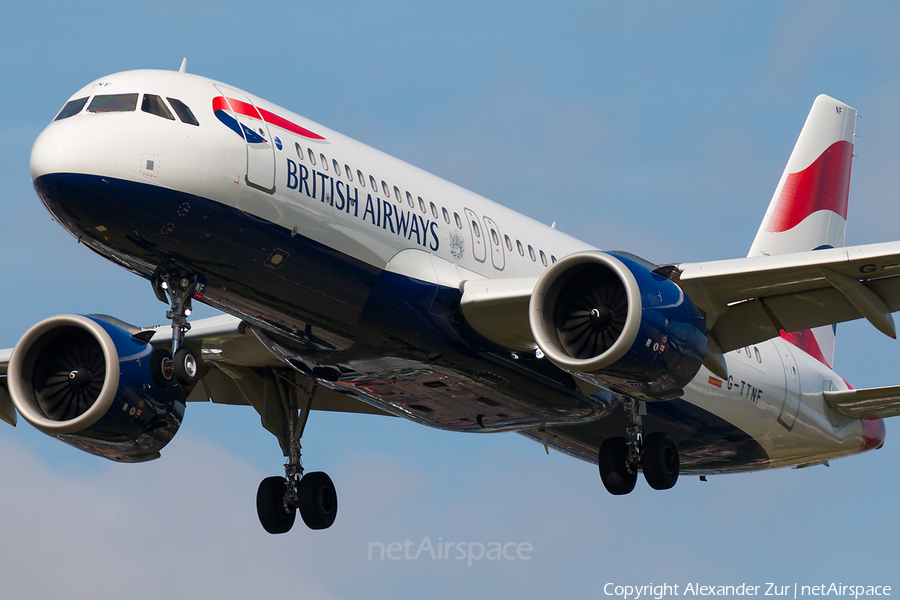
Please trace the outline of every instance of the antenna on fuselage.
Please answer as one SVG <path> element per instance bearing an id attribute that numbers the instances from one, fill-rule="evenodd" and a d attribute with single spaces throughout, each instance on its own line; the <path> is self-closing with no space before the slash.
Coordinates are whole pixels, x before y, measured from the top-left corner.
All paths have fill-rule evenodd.
<path id="1" fill-rule="evenodd" d="M 183 60 L 179 69 L 179 73 L 185 73 L 186 71 L 186 67 L 187 61 L 186 56 Z"/>

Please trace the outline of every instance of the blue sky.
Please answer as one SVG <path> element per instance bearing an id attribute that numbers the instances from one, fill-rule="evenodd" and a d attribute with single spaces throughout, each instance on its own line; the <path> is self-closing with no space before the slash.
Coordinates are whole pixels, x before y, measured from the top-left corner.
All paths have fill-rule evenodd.
<path id="1" fill-rule="evenodd" d="M 164 321 L 164 310 L 147 283 L 90 253 L 54 224 L 30 187 L 27 163 L 32 142 L 72 92 L 99 76 L 135 68 L 176 69 L 187 55 L 188 70 L 236 85 L 600 246 L 631 251 L 657 263 L 745 256 L 815 95 L 827 92 L 859 109 L 847 244 L 899 240 L 900 86 L 900 8 L 882 1 L 848 6 L 837 2 L 750 3 L 460 2 L 439 6 L 408 2 L 351 3 L 87 2 L 68 6 L 37 0 L 4 8 L 0 173 L 5 186 L 0 234 L 2 253 L 0 347 L 10 347 L 31 324 L 53 314 L 101 312 L 147 326 Z M 191 405 L 182 429 L 157 462 L 119 466 L 78 452 L 29 428 L 0 426 L 0 514 L 5 515 L 0 550 L 0 577 L 8 597 L 246 597 L 268 593 L 307 598 L 602 597 L 604 583 L 855 584 L 900 586 L 896 568 L 900 453 L 896 424 L 889 421 L 886 448 L 824 467 L 683 480 L 669 493 L 652 492 L 642 481 L 628 497 L 607 496 L 593 466 L 553 453 L 517 435 L 449 434 L 390 418 L 313 414 L 303 440 L 307 468 L 328 471 L 338 486 L 341 512 L 333 529 L 313 533 L 300 526 L 288 536 L 267 536 L 257 522 L 254 501 L 259 480 L 282 469 L 280 451 L 250 408 Z M 855 386 L 899 384 L 900 346 L 864 323 L 839 326 L 836 369 Z M 368 543 L 425 539 L 461 542 L 528 542 L 534 547 L 529 561 L 368 560 Z"/>

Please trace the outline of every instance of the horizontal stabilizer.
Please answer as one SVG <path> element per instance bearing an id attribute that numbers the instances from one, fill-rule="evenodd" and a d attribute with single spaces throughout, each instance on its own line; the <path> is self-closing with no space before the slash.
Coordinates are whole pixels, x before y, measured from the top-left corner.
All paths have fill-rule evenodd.
<path id="1" fill-rule="evenodd" d="M 825 400 L 837 413 L 849 417 L 861 419 L 877 419 L 900 415 L 900 386 L 883 387 L 824 392 Z"/>

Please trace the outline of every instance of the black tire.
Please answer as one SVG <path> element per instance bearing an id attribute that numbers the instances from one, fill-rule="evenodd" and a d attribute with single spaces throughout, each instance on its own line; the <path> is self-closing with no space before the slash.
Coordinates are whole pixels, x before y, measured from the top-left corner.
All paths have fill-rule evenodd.
<path id="1" fill-rule="evenodd" d="M 160 349 L 155 349 L 150 356 L 150 368 L 151 378 L 155 386 L 161 389 L 166 389 L 172 386 L 175 380 L 173 374 L 171 362 L 171 356 L 168 350 Z"/>
<path id="2" fill-rule="evenodd" d="M 189 387 L 194 386 L 200 379 L 200 363 L 193 350 L 187 346 L 182 346 L 177 350 L 173 359 L 173 365 L 174 375 L 176 379 L 182 386 Z"/>
<path id="3" fill-rule="evenodd" d="M 336 491 L 330 478 L 325 472 L 314 472 L 303 475 L 299 485 L 299 511 L 304 522 L 311 529 L 315 530 L 326 529 L 334 523 L 338 507 Z"/>
<path id="4" fill-rule="evenodd" d="M 598 458 L 598 463 L 601 479 L 608 492 L 614 495 L 624 495 L 629 493 L 634 489 L 637 478 L 637 471 L 629 472 L 627 466 L 628 448 L 626 438 L 617 437 L 606 439 L 601 445 Z"/>
<path id="5" fill-rule="evenodd" d="M 647 482 L 653 489 L 663 490 L 672 488 L 677 481 L 680 469 L 680 462 L 677 448 L 672 438 L 665 432 L 656 432 L 644 437 L 641 458 L 642 471 Z"/>
<path id="6" fill-rule="evenodd" d="M 279 534 L 288 532 L 293 526 L 296 515 L 296 510 L 286 508 L 284 501 L 287 481 L 284 477 L 278 476 L 265 478 L 259 485 L 257 496 L 257 509 L 260 522 L 264 529 L 271 534 Z"/>

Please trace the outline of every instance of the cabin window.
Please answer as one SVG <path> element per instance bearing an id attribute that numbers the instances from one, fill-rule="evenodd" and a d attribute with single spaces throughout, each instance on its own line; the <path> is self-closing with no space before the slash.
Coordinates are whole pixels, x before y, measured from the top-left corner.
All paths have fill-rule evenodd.
<path id="1" fill-rule="evenodd" d="M 532 261 L 536 263 L 536 257 L 535 252 L 532 246 L 528 244 L 528 249 L 529 255 Z"/>
<path id="2" fill-rule="evenodd" d="M 390 198 L 390 192 L 388 186 L 384 180 L 382 180 L 381 183 L 383 192 L 386 198 Z"/>
<path id="3" fill-rule="evenodd" d="M 500 244 L 500 240 L 498 235 L 495 229 L 491 229 L 491 235 L 494 246 L 499 246 Z"/>
<path id="4" fill-rule="evenodd" d="M 426 213 L 427 212 L 426 207 L 424 200 L 420 197 L 418 197 L 418 199 L 419 207 L 422 213 Z"/>
<path id="5" fill-rule="evenodd" d="M 322 154 L 320 152 L 320 159 L 322 163 L 322 167 L 323 171 L 328 171 L 328 161 L 326 157 Z"/>
<path id="6" fill-rule="evenodd" d="M 176 120 L 163 101 L 162 98 L 156 95 L 148 94 L 144 94 L 142 101 L 141 110 L 146 113 L 152 114 L 169 120 Z"/>
<path id="7" fill-rule="evenodd" d="M 508 251 L 512 251 L 512 245 L 510 237 L 507 235 L 505 235 L 505 243 Z"/>
<path id="8" fill-rule="evenodd" d="M 557 262 L 557 258 L 553 255 L 551 255 L 551 263 L 555 264 Z"/>
<path id="9" fill-rule="evenodd" d="M 365 177 L 360 170 L 357 170 L 357 177 L 361 187 L 365 189 L 366 181 Z"/>
<path id="10" fill-rule="evenodd" d="M 548 263 L 547 258 L 543 250 L 540 250 L 539 253 L 543 266 L 548 266 Z"/>
<path id="11" fill-rule="evenodd" d="M 351 168 L 346 164 L 345 163 L 344 167 L 348 180 L 352 182 L 353 181 L 353 177 Z"/>
<path id="12" fill-rule="evenodd" d="M 307 149 L 308 153 L 308 156 L 310 160 L 311 164 L 315 165 L 316 163 L 314 153 L 311 149 Z"/>
<path id="13" fill-rule="evenodd" d="M 369 180 L 372 190 L 376 192 L 377 193 L 378 186 L 376 181 L 372 175 L 369 175 Z"/>
<path id="14" fill-rule="evenodd" d="M 454 213 L 455 222 L 458 228 L 461 229 L 463 227 L 461 219 L 458 213 Z"/>
<path id="15" fill-rule="evenodd" d="M 415 205 L 411 194 L 407 191 L 406 194 L 406 198 L 408 203 L 411 208 L 414 208 Z"/>
<path id="16" fill-rule="evenodd" d="M 304 159 L 304 155 L 303 150 L 299 143 L 295 143 L 295 150 L 299 159 L 302 160 Z"/>
<path id="17" fill-rule="evenodd" d="M 54 120 L 61 120 L 72 116 L 79 113 L 82 110 L 88 99 L 87 97 L 73 100 L 66 103 Z"/>
<path id="18" fill-rule="evenodd" d="M 169 97 L 166 98 L 179 118 L 183 123 L 195 126 L 199 126 L 199 123 L 189 107 L 180 100 Z"/>
<path id="19" fill-rule="evenodd" d="M 438 219 L 438 212 L 436 206 L 432 201 L 430 204 L 430 208 L 434 219 Z"/>
<path id="20" fill-rule="evenodd" d="M 333 159 L 332 162 L 333 168 L 336 175 L 340 176 L 341 172 L 340 167 L 336 159 Z"/>
<path id="21" fill-rule="evenodd" d="M 474 233 L 477 238 L 481 238 L 480 229 L 478 223 L 473 219 L 471 223 Z"/>
<path id="22" fill-rule="evenodd" d="M 138 93 L 130 94 L 100 95 L 94 97 L 88 108 L 88 112 L 98 113 L 113 112 L 130 112 L 135 111 L 137 103 Z"/>
<path id="23" fill-rule="evenodd" d="M 399 189 L 398 189 L 395 185 L 393 189 L 395 197 L 395 198 L 398 203 L 402 203 L 402 196 Z"/>
<path id="24" fill-rule="evenodd" d="M 523 245 L 520 240 L 516 240 L 517 248 L 520 255 L 524 257 L 524 249 Z"/>
<path id="25" fill-rule="evenodd" d="M 445 221 L 448 225 L 450 222 L 450 218 L 448 210 L 444 207 L 442 207 L 442 213 Z"/>

